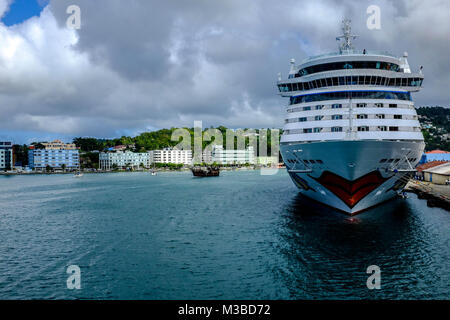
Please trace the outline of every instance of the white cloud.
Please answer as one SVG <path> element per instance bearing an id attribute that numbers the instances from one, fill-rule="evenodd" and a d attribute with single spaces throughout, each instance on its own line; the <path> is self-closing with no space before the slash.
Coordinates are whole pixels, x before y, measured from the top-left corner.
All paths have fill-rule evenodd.
<path id="1" fill-rule="evenodd" d="M 447 0 L 417 1 L 377 1 L 382 10 L 382 31 L 369 31 L 366 27 L 366 8 L 374 1 L 291 1 L 251 2 L 234 0 L 220 1 L 139 1 L 99 0 L 55 0 L 40 15 L 10 28 L 0 23 L 0 126 L 2 130 L 20 130 L 79 135 L 112 136 L 124 131 L 135 132 L 150 128 L 192 125 L 194 120 L 203 120 L 204 125 L 224 125 L 234 127 L 281 127 L 285 101 L 278 97 L 275 85 L 277 72 L 287 73 L 289 58 L 294 57 L 299 61 L 307 55 L 336 50 L 335 36 L 339 34 L 339 22 L 345 14 L 352 18 L 355 32 L 362 36 L 355 43 L 360 48 L 387 50 L 397 54 L 409 51 L 412 68 L 416 70 L 420 64 L 425 66 L 425 89 L 416 96 L 418 104 L 448 103 L 450 94 L 446 88 L 450 75 L 447 53 L 449 48 L 450 24 L 446 19 L 450 9 Z M 78 4 L 82 11 L 82 28 L 78 32 L 65 28 L 66 8 L 69 4 Z M 9 1 L 0 0 L 0 16 L 7 10 Z"/>

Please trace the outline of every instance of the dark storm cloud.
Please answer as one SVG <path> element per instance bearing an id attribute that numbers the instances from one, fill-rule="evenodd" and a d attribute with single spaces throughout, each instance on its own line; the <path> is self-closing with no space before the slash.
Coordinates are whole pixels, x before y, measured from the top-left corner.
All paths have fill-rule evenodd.
<path id="1" fill-rule="evenodd" d="M 0 50 L 0 94 L 3 102 L 0 112 L 1 129 L 45 131 L 77 135 L 111 136 L 123 131 L 136 132 L 151 128 L 179 126 L 192 126 L 194 120 L 203 120 L 205 125 L 224 125 L 232 127 L 282 127 L 284 100 L 278 97 L 275 85 L 278 71 L 287 74 L 290 57 L 300 62 L 305 56 L 337 50 L 335 38 L 340 32 L 340 20 L 345 16 L 352 18 L 354 32 L 361 36 L 355 43 L 358 48 L 386 50 L 398 55 L 408 50 L 410 63 L 413 71 L 423 64 L 426 78 L 424 90 L 416 95 L 416 104 L 448 104 L 450 94 L 446 88 L 450 75 L 447 54 L 450 31 L 447 16 L 450 11 L 448 1 L 325 1 L 218 1 L 54 0 L 42 15 L 14 28 L 0 27 L 0 42 L 5 45 Z M 80 31 L 66 30 L 66 8 L 73 3 L 81 7 L 82 25 Z M 366 8 L 373 3 L 381 7 L 382 29 L 371 31 L 366 28 Z M 0 10 L 5 5 L 5 0 L 0 0 Z"/>

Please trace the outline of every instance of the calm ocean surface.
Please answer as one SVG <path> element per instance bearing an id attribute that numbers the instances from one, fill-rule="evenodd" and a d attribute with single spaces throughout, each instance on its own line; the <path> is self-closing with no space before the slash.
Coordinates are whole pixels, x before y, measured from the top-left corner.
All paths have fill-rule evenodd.
<path id="1" fill-rule="evenodd" d="M 429 208 L 413 194 L 406 200 L 394 200 L 353 218 L 309 202 L 300 196 L 284 170 L 273 176 L 261 176 L 258 171 L 222 172 L 219 178 L 193 178 L 190 173 L 162 173 L 157 176 L 141 173 L 93 174 L 77 179 L 69 175 L 0 177 L 0 299 L 362 299 L 450 299 L 450 213 L 438 208 Z M 81 290 L 68 290 L 66 269 L 70 264 L 81 267 Z M 378 265 L 381 269 L 381 290 L 367 290 L 368 265 Z"/>

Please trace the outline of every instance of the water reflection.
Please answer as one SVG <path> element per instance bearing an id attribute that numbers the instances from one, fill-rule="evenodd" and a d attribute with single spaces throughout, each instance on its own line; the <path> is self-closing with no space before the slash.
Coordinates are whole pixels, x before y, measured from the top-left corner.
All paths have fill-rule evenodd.
<path id="1" fill-rule="evenodd" d="M 431 263 L 436 250 L 429 250 L 433 243 L 420 218 L 420 212 L 413 211 L 406 200 L 396 199 L 369 210 L 355 217 L 349 217 L 333 209 L 311 201 L 298 194 L 283 210 L 284 223 L 279 229 L 280 243 L 278 249 L 285 263 L 282 269 L 276 270 L 277 276 L 281 277 L 293 298 L 342 298 L 346 299 L 363 298 L 397 298 L 400 291 L 403 298 L 409 297 L 424 298 L 431 296 L 430 288 L 423 284 L 436 282 Z M 368 290 L 366 286 L 367 275 L 366 270 L 369 265 L 377 265 L 381 268 L 383 277 L 383 290 Z"/>

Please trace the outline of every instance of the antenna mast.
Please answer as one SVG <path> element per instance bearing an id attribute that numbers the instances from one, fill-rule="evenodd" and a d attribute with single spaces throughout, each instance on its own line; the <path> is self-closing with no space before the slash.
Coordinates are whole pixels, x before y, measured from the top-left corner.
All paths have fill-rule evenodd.
<path id="1" fill-rule="evenodd" d="M 352 42 L 352 40 L 356 39 L 357 35 L 352 35 L 351 32 L 351 20 L 347 18 L 346 18 L 342 21 L 342 25 L 343 35 L 336 37 L 337 42 L 338 41 L 343 40 L 345 41 L 339 45 L 339 49 L 341 54 L 345 52 L 349 52 L 353 50 L 354 48 Z"/>

